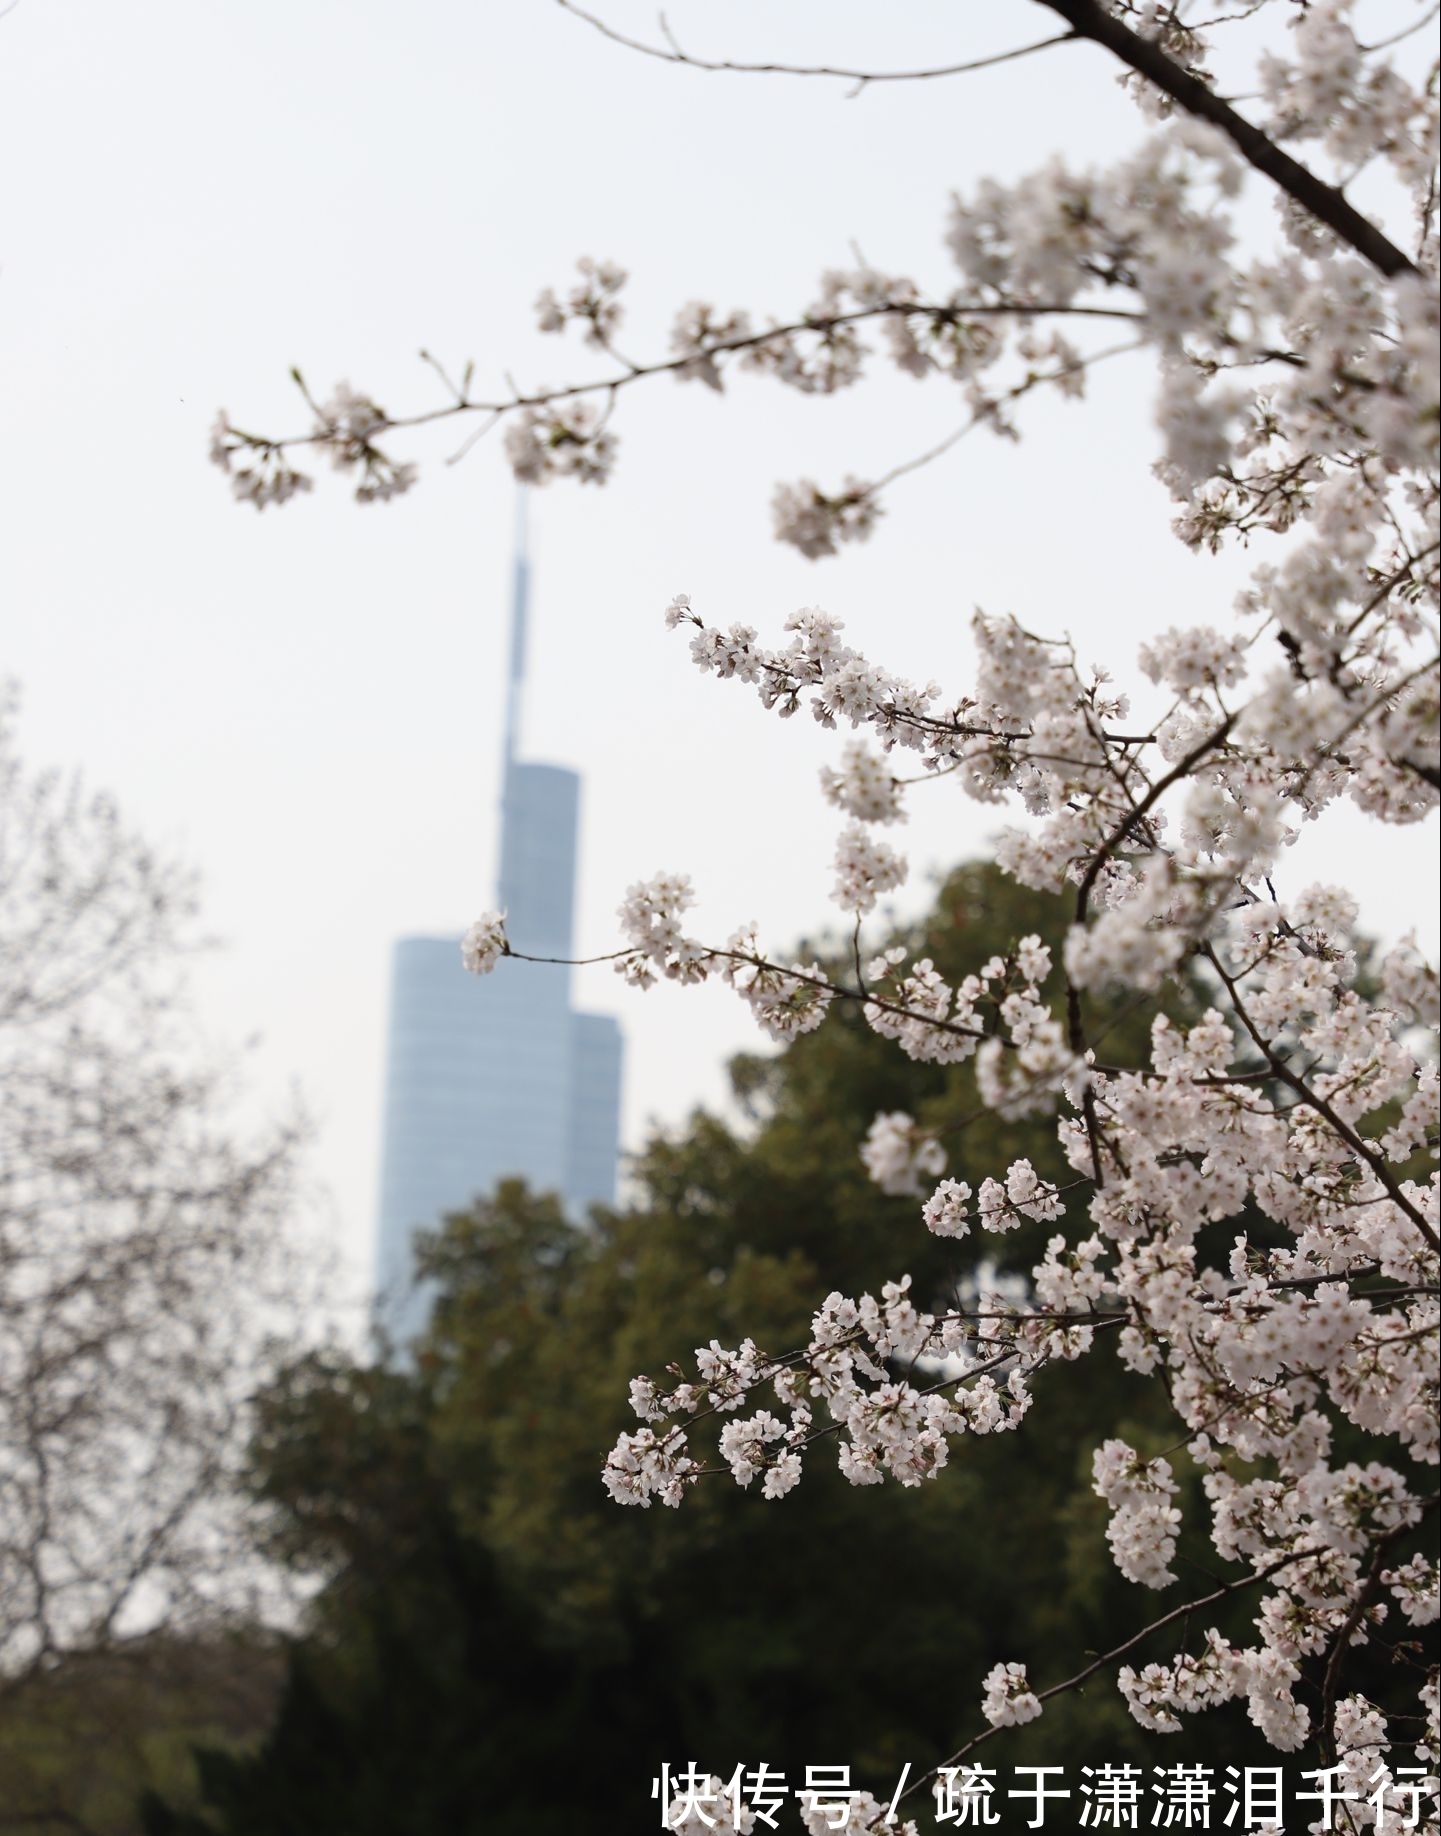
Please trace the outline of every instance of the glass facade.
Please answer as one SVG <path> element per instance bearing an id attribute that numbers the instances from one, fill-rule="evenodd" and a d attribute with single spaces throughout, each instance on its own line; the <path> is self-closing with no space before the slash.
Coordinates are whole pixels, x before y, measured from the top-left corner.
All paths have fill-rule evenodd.
<path id="1" fill-rule="evenodd" d="M 507 961 L 481 979 L 461 969 L 458 936 L 401 938 L 394 949 L 386 1081 L 377 1265 L 382 1316 L 402 1338 L 422 1326 L 428 1301 L 412 1284 L 411 1249 L 415 1229 L 434 1226 L 445 1212 L 463 1208 L 508 1176 L 523 1176 L 535 1189 L 560 1194 L 572 1216 L 581 1217 L 590 1203 L 614 1201 L 618 1157 L 622 1038 L 614 1018 L 573 1011 L 568 968 Z M 505 771 L 498 894 L 513 947 L 533 956 L 572 956 L 580 778 L 562 767 L 509 761 Z"/>

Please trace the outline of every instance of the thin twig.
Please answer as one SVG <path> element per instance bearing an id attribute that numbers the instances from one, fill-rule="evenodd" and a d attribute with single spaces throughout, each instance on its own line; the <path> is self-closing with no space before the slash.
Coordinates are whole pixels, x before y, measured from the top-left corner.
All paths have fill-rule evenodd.
<path id="1" fill-rule="evenodd" d="M 954 64 L 897 71 L 874 71 L 822 65 L 801 65 L 778 62 L 751 62 L 707 59 L 682 50 L 662 13 L 659 17 L 659 28 L 667 43 L 658 45 L 631 37 L 570 0 L 556 0 L 562 9 L 588 24 L 605 38 L 631 51 L 670 64 L 707 72 L 827 78 L 855 83 L 854 95 L 875 83 L 919 81 L 964 74 L 1013 61 L 1075 39 L 1079 34 L 1068 31 L 996 54 Z"/>

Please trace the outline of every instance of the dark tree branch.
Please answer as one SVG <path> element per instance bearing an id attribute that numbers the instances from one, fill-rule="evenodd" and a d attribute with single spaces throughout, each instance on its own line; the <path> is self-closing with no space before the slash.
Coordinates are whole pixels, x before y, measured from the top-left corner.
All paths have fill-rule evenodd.
<path id="1" fill-rule="evenodd" d="M 1074 35 L 1101 45 L 1179 104 L 1186 112 L 1221 129 L 1247 161 L 1388 278 L 1415 270 L 1415 264 L 1341 194 L 1281 149 L 1198 78 L 1186 70 L 1155 43 L 1141 36 L 1094 0 L 1038 0 L 1066 21 Z"/>
<path id="2" fill-rule="evenodd" d="M 1381 1578 L 1383 1567 L 1394 1546 L 1417 1528 L 1414 1522 L 1400 1525 L 1375 1544 L 1367 1577 L 1345 1620 L 1332 1639 L 1323 1676 L 1319 1739 L 1321 1763 L 1328 1766 L 1336 1762 L 1335 1717 L 1341 1681 L 1341 1668 L 1347 1650 L 1369 1607 L 1382 1597 L 1385 1591 Z M 1422 1517 L 1428 1514 L 1436 1507 L 1440 1493 L 1420 1500 Z"/>
<path id="3" fill-rule="evenodd" d="M 1414 1224 L 1433 1251 L 1441 1251 L 1441 1237 L 1416 1204 L 1408 1198 L 1384 1160 L 1371 1144 L 1343 1119 L 1329 1101 L 1294 1072 L 1262 1032 L 1245 1007 L 1235 977 L 1228 974 L 1212 944 L 1205 943 L 1199 951 L 1226 987 L 1234 1012 L 1259 1052 L 1263 1055 L 1274 1077 L 1292 1090 L 1303 1104 L 1319 1114 L 1375 1177 L 1393 1203 Z"/>

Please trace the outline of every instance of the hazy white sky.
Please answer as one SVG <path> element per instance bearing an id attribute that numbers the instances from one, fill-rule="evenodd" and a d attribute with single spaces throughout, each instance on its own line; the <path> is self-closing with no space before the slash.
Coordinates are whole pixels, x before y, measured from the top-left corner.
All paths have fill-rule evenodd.
<path id="1" fill-rule="evenodd" d="M 813 298 L 819 271 L 854 257 L 945 287 L 944 214 L 950 190 L 1030 169 L 1051 152 L 1102 160 L 1141 131 L 1101 54 L 1079 47 L 947 83 L 870 89 L 672 70 L 612 47 L 548 0 L 220 0 L 21 0 L 0 25 L 0 393 L 7 432 L 0 454 L 0 667 L 23 685 L 22 748 L 36 762 L 81 766 L 151 836 L 201 868 L 208 925 L 228 946 L 200 977 L 205 1019 L 217 1036 L 258 1039 L 251 1080 L 274 1103 L 297 1083 L 321 1123 L 313 1167 L 333 1195 L 335 1238 L 360 1281 L 373 1228 L 389 943 L 401 932 L 459 929 L 491 900 L 513 488 L 495 439 L 448 469 L 446 433 L 421 448 L 422 487 L 391 507 L 357 508 L 338 479 L 279 512 L 236 507 L 204 451 L 216 407 L 264 432 L 305 424 L 286 371 L 296 363 L 320 392 L 343 376 L 398 413 L 441 399 L 415 354 L 421 345 L 495 389 L 594 373 L 594 357 L 535 334 L 532 299 L 588 252 L 631 270 L 627 350 L 660 355 L 674 309 L 692 296 L 784 315 Z M 707 936 L 754 917 L 777 949 L 825 924 L 835 821 L 814 786 L 832 744 L 807 722 L 777 723 L 740 686 L 701 679 L 659 617 L 673 592 L 774 635 L 789 610 L 816 602 L 844 615 L 859 646 L 898 672 L 962 684 L 971 610 L 1014 611 L 1037 630 L 1068 630 L 1124 681 L 1143 633 L 1189 617 L 1225 623 L 1241 566 L 1192 558 L 1169 536 L 1167 498 L 1151 477 L 1150 378 L 1142 360 L 1098 373 L 1088 405 L 1030 404 L 1018 448 L 979 435 L 900 487 L 869 546 L 816 565 L 770 542 L 768 500 L 776 478 L 878 473 L 932 444 L 965 418 L 943 387 L 893 378 L 826 403 L 743 382 L 726 401 L 663 380 L 630 392 L 620 416 L 621 468 L 604 491 L 556 485 L 533 501 L 534 634 L 524 750 L 585 773 L 581 942 L 605 949 L 625 884 L 667 866 L 692 872 Z M 732 0 L 724 9 L 681 0 L 669 17 L 698 50 L 896 67 L 972 55 L 1049 33 L 1051 16 L 1020 0 L 960 9 L 950 0 Z M 580 999 L 620 1015 L 628 1038 L 626 1142 L 722 1093 L 724 1056 L 758 1038 L 724 990 L 632 992 L 602 970 L 584 972 Z M 1375 929 L 1435 937 L 1434 830 L 1381 834 L 1344 816 L 1296 862 L 1298 885 L 1344 864 Z M 925 899 L 925 873 L 982 850 L 995 819 L 939 784 L 911 820 L 912 908 Z M 652 7 L 614 0 L 606 16 L 648 35 Z"/>

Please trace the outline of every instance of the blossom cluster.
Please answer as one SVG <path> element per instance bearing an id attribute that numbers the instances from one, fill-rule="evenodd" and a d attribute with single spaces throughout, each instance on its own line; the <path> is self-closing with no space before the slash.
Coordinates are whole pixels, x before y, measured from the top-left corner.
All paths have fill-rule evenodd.
<path id="1" fill-rule="evenodd" d="M 543 289 L 535 301 L 539 328 L 544 333 L 559 333 L 572 321 L 586 325 L 585 340 L 596 348 L 606 349 L 624 314 L 618 297 L 628 278 L 626 271 L 614 263 L 583 256 L 577 264 L 581 280 L 562 297 L 550 288 Z"/>
<path id="2" fill-rule="evenodd" d="M 406 493 L 419 477 L 416 463 L 395 461 L 377 445 L 377 438 L 395 424 L 372 400 L 341 380 L 325 402 L 317 404 L 310 396 L 298 371 L 293 376 L 313 413 L 314 425 L 304 441 L 329 453 L 334 471 L 355 477 L 354 497 L 362 504 L 381 503 Z M 246 433 L 232 425 L 222 410 L 211 429 L 209 459 L 228 475 L 237 501 L 250 503 L 258 510 L 313 489 L 313 479 L 289 462 L 286 448 L 299 442 L 275 442 Z"/>
<path id="3" fill-rule="evenodd" d="M 462 940 L 461 947 L 462 966 L 471 974 L 482 975 L 492 972 L 500 957 L 510 952 L 504 926 L 505 912 L 489 912 L 484 914 L 469 927 Z"/>
<path id="4" fill-rule="evenodd" d="M 983 1342 L 964 1311 L 935 1314 L 919 1311 L 910 1297 L 910 1277 L 884 1285 L 880 1298 L 832 1293 L 812 1319 L 812 1340 L 804 1350 L 773 1359 L 748 1340 L 732 1351 L 714 1342 L 696 1352 L 696 1377 L 663 1386 L 646 1377 L 632 1384 L 631 1405 L 646 1427 L 621 1436 L 605 1468 L 605 1484 L 618 1502 L 648 1506 L 656 1497 L 673 1506 L 712 1468 L 692 1458 L 687 1423 L 732 1415 L 764 1388 L 770 1391 L 785 1417 L 765 1408 L 725 1424 L 719 1432 L 719 1457 L 737 1483 L 746 1486 L 762 1474 L 765 1497 L 781 1497 L 800 1480 L 805 1448 L 835 1436 L 839 1465 L 852 1484 L 871 1485 L 890 1477 L 915 1487 L 947 1464 L 950 1440 L 964 1433 L 994 1433 L 1015 1428 L 1031 1404 L 1027 1376 L 1047 1355 L 995 1334 Z M 890 1375 L 896 1360 L 941 1371 L 940 1380 L 923 1386 Z M 818 1409 L 830 1420 L 817 1426 Z"/>
<path id="5" fill-rule="evenodd" d="M 947 1177 L 942 1140 L 899 1111 L 876 1116 L 861 1155 L 882 1190 L 922 1198 L 922 1223 L 943 1238 L 1060 1223 L 1022 1296 L 991 1294 L 982 1307 L 925 1312 L 902 1280 L 854 1300 L 834 1293 L 815 1317 L 810 1344 L 781 1358 L 709 1348 L 709 1381 L 643 1392 L 665 1456 L 637 1468 L 634 1436 L 622 1437 L 605 1477 L 622 1502 L 675 1502 L 712 1470 L 778 1498 L 799 1482 L 804 1451 L 825 1434 L 851 1482 L 919 1484 L 939 1473 L 960 1435 L 1015 1427 L 1043 1363 L 1088 1354 L 1104 1335 L 1131 1370 L 1165 1377 L 1190 1465 L 1201 1474 L 1212 1546 L 1258 1593 L 1253 1643 L 1208 1631 L 1200 1651 L 1118 1669 L 1117 1682 L 1136 1720 L 1163 1733 L 1185 1715 L 1240 1697 L 1263 1736 L 1284 1752 L 1345 1735 L 1348 1698 L 1326 1702 L 1324 1730 L 1298 1691 L 1306 1664 L 1396 1614 L 1418 1626 L 1435 1618 L 1436 1565 L 1406 1547 L 1434 1499 L 1418 1479 L 1437 1459 L 1436 975 L 1407 939 L 1360 981 L 1353 900 L 1337 886 L 1307 885 L 1283 900 L 1273 889 L 1294 826 L 1347 792 L 1390 820 L 1415 821 L 1437 801 L 1371 690 L 1403 668 L 1405 611 L 1368 636 L 1387 596 L 1374 593 L 1348 630 L 1356 684 L 1289 666 L 1253 685 L 1250 637 L 1171 631 L 1144 647 L 1140 668 L 1174 697 L 1149 734 L 1129 735 L 1126 697 L 1011 620 L 978 620 L 976 690 L 953 700 L 896 679 L 842 642 L 840 623 L 811 608 L 788 620 L 789 644 L 768 649 L 749 626 L 708 627 L 684 595 L 667 612 L 704 671 L 750 683 L 768 706 L 874 732 L 880 754 L 853 742 L 823 788 L 852 817 L 838 855 L 846 907 L 864 915 L 897 858 L 865 829 L 903 814 L 886 752 L 910 747 L 987 803 L 1015 797 L 1033 820 L 1003 848 L 1004 864 L 1030 885 L 1075 891 L 1077 914 L 1060 967 L 1069 996 L 1114 988 L 1157 993 L 1184 971 L 1212 1000 L 1186 1024 L 1157 1014 L 1148 1064 L 1110 1066 L 1055 1012 L 1051 951 L 1029 936 L 955 985 L 897 945 L 871 959 L 850 989 L 872 1027 L 922 1062 L 975 1062 L 982 1099 L 1005 1114 L 1050 1105 L 1080 1194 L 1070 1202 L 1023 1158 L 972 1186 Z M 1095 1452 L 1095 1489 L 1111 1508 L 1108 1542 L 1122 1575 L 1151 1590 L 1173 1587 L 1183 1508 L 1171 1461 L 1110 1439 Z M 1020 1666 L 1000 1664 L 985 1681 L 984 1714 L 997 1727 L 1041 1710 Z M 1394 1451 L 1363 1465 L 1332 1452 L 1343 1419 Z M 1350 707 L 1343 753 L 1317 742 L 1313 703 L 1334 721 L 1336 698 Z M 692 1447 L 701 1418 L 747 1409 L 721 1430 L 718 1466 Z M 1203 1230 L 1231 1222 L 1230 1254 L 1200 1253 Z M 706 954 L 665 934 L 666 960 Z M 758 944 L 745 934 L 748 974 L 764 976 Z M 764 1388 L 782 1407 L 753 1406 Z"/>
<path id="6" fill-rule="evenodd" d="M 525 484 L 543 484 L 556 477 L 571 477 L 582 483 L 604 483 L 616 462 L 617 438 L 608 428 L 606 416 L 587 401 L 524 405 L 505 432 L 505 451 L 517 479 Z"/>
<path id="7" fill-rule="evenodd" d="M 1294 1751 L 1314 1732 L 1312 1709 L 1296 1694 L 1304 1663 L 1395 1610 L 1416 1625 L 1435 1615 L 1435 1566 L 1402 1547 L 1428 1507 L 1416 1473 L 1436 1461 L 1437 1189 L 1412 1164 L 1436 1155 L 1435 976 L 1408 939 L 1379 963 L 1379 994 L 1359 986 L 1354 901 L 1336 886 L 1307 886 L 1282 901 L 1272 888 L 1295 825 L 1347 791 L 1395 821 L 1416 821 L 1436 795 L 1395 747 L 1394 706 L 1372 691 L 1401 667 L 1406 610 L 1387 622 L 1375 591 L 1347 633 L 1355 672 L 1272 671 L 1249 702 L 1251 641 L 1206 630 L 1167 633 L 1144 646 L 1140 668 L 1174 698 L 1150 734 L 1129 735 L 1127 698 L 1012 620 L 978 619 L 976 689 L 954 700 L 897 679 L 843 642 L 840 622 L 811 607 L 788 620 L 789 643 L 770 650 L 750 626 L 708 627 L 684 595 L 667 610 L 703 671 L 748 682 L 783 715 L 807 704 L 822 725 L 871 729 L 880 753 L 853 740 L 823 789 L 851 818 L 838 848 L 838 903 L 861 918 L 901 873 L 899 857 L 869 831 L 904 814 L 886 753 L 909 747 L 988 804 L 1015 797 L 1033 820 L 1004 845 L 1003 862 L 1027 884 L 1076 891 L 1077 915 L 1060 965 L 1068 992 L 1164 989 L 1185 962 L 1213 999 L 1187 1026 L 1157 1015 L 1147 1065 L 1108 1066 L 1055 1011 L 1052 952 L 1028 936 L 954 985 L 896 945 L 868 961 L 853 987 L 764 957 L 753 926 L 716 949 L 682 931 L 690 882 L 671 874 L 631 887 L 621 911 L 623 972 L 634 982 L 698 980 L 718 968 L 778 1039 L 820 1023 L 835 998 L 857 1000 L 869 1025 L 921 1062 L 974 1062 L 982 1099 L 1003 1114 L 1059 1105 L 1059 1138 L 1082 1195 L 1071 1203 L 1024 1158 L 971 1185 L 949 1178 L 939 1137 L 899 1111 L 876 1116 L 861 1156 L 883 1191 L 922 1198 L 922 1222 L 943 1238 L 1060 1223 L 1023 1296 L 991 1294 L 983 1307 L 922 1310 L 904 1278 L 856 1299 L 833 1293 L 814 1317 L 810 1344 L 779 1357 L 715 1344 L 697 1354 L 697 1379 L 632 1390 L 644 1427 L 618 1441 L 604 1476 L 619 1502 L 674 1504 L 713 1470 L 778 1499 L 799 1483 L 806 1451 L 824 1436 L 853 1484 L 921 1484 L 942 1470 L 958 1437 L 1016 1427 L 1042 1364 L 1088 1354 L 1103 1332 L 1131 1370 L 1164 1376 L 1204 1491 L 1216 1555 L 1249 1571 L 1259 1592 L 1255 1643 L 1228 1643 L 1212 1630 L 1201 1653 L 1119 1670 L 1118 1684 L 1138 1721 L 1166 1732 L 1186 1713 L 1241 1696 L 1268 1741 Z M 1095 1454 L 1095 1487 L 1113 1511 L 1107 1538 L 1121 1573 L 1146 1588 L 1169 1588 L 1183 1516 L 1171 1463 L 1110 1439 Z M 996 1726 L 1040 1711 L 1019 1667 L 1001 1664 L 986 1681 L 984 1712 Z M 1342 1418 L 1398 1451 L 1364 1466 L 1331 1453 Z M 1343 754 L 1318 745 L 1313 705 L 1333 721 L 1337 697 L 1350 708 Z M 1221 1264 L 1198 1249 L 1207 1225 L 1247 1220 Z M 1396 1548 L 1382 1599 L 1371 1599 L 1368 1563 Z M 697 1427 L 723 1415 L 714 1462 L 692 1445 Z"/>

